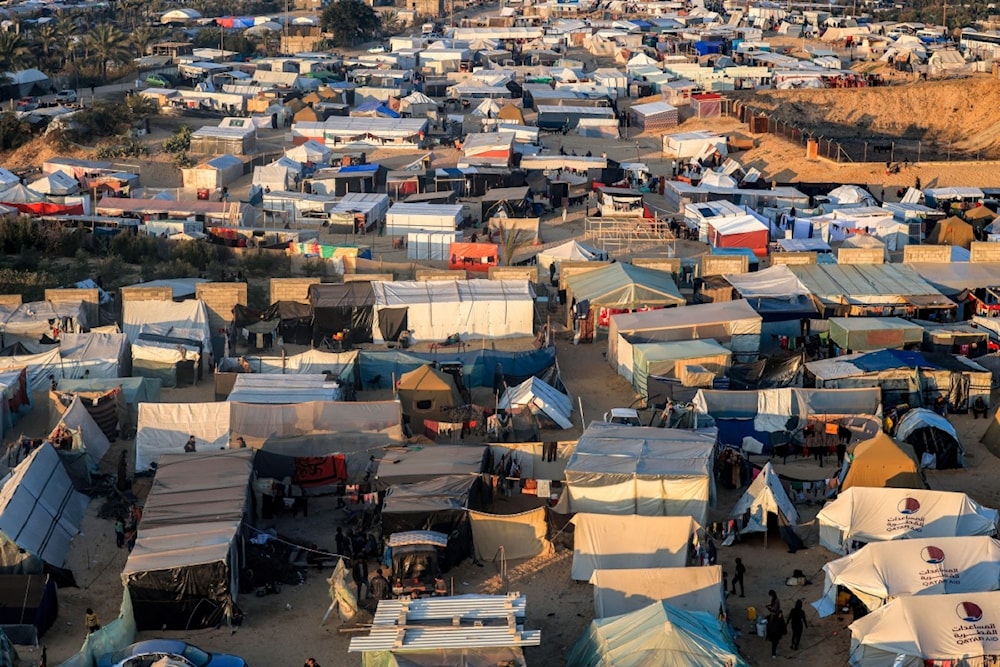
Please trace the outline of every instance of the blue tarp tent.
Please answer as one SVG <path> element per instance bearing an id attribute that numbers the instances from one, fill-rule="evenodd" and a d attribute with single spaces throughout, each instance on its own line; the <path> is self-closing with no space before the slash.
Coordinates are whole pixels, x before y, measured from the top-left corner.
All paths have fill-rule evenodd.
<path id="1" fill-rule="evenodd" d="M 702 56 L 712 54 L 717 54 L 721 53 L 722 46 L 722 42 L 699 41 L 694 43 L 694 47 L 699 56 Z"/>
<path id="2" fill-rule="evenodd" d="M 395 350 L 378 351 L 374 350 L 364 350 L 360 352 L 360 369 L 363 385 L 367 386 L 376 376 L 381 376 L 384 383 L 395 374 L 396 378 L 423 365 L 434 362 L 441 363 L 460 362 L 463 367 L 464 384 L 469 387 L 487 387 L 502 388 L 500 373 L 509 386 L 517 385 L 530 377 L 538 374 L 555 364 L 555 347 L 548 347 L 525 352 L 504 352 L 492 350 L 481 350 L 461 353 L 442 350 L 432 353 L 420 353 Z"/>

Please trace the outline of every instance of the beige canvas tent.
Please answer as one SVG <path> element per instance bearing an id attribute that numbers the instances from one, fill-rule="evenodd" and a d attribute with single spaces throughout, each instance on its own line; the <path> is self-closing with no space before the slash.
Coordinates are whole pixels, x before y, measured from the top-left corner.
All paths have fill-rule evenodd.
<path id="1" fill-rule="evenodd" d="M 473 541 L 479 561 L 491 561 L 502 550 L 505 557 L 509 560 L 532 558 L 541 554 L 553 554 L 553 545 L 546 539 L 547 527 L 545 508 L 539 507 L 532 510 L 510 515 L 497 515 L 469 510 L 473 536 Z"/>
<path id="2" fill-rule="evenodd" d="M 596 569 L 589 582 L 593 585 L 595 618 L 603 618 L 625 614 L 641 609 L 654 602 L 663 601 L 674 607 L 688 611 L 703 611 L 717 617 L 724 608 L 724 594 L 721 565 L 701 567 L 642 568 L 636 569 Z"/>
<path id="3" fill-rule="evenodd" d="M 573 561 L 571 569 L 571 578 L 577 581 L 589 581 L 595 570 L 602 569 L 683 567 L 689 565 L 691 536 L 698 530 L 699 524 L 690 516 L 666 516 L 612 515 L 577 513 L 571 521 L 575 527 Z"/>
<path id="4" fill-rule="evenodd" d="M 937 222 L 927 235 L 926 244 L 960 246 L 968 250 L 975 239 L 975 233 L 972 225 L 955 215 L 944 220 Z"/>
<path id="5" fill-rule="evenodd" d="M 853 445 L 852 460 L 847 474 L 842 484 L 842 491 L 854 486 L 865 487 L 926 488 L 919 470 L 919 465 L 914 450 L 910 445 L 898 442 L 885 433 L 879 432 L 875 437 Z"/>
<path id="6" fill-rule="evenodd" d="M 396 387 L 403 414 L 411 419 L 416 418 L 441 419 L 446 417 L 445 408 L 462 405 L 463 401 L 454 384 L 451 377 L 428 364 L 402 375 Z"/>

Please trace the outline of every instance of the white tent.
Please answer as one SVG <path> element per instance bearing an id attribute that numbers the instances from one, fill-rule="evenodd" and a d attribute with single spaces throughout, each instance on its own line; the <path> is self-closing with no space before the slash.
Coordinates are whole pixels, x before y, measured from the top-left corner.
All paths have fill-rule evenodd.
<path id="1" fill-rule="evenodd" d="M 706 523 L 709 505 L 714 501 L 715 491 L 712 463 L 717 437 L 716 429 L 689 430 L 626 426 L 596 422 L 591 424 L 580 438 L 565 470 L 566 488 L 555 511 L 648 516 L 690 516 L 702 524 Z"/>
<path id="2" fill-rule="evenodd" d="M 609 256 L 607 252 L 592 247 L 574 240 L 571 240 L 565 243 L 539 252 L 536 257 L 539 273 L 543 281 L 548 281 L 550 273 L 550 265 L 555 263 L 558 273 L 563 261 L 607 261 Z"/>
<path id="3" fill-rule="evenodd" d="M 49 376 L 51 375 L 58 379 L 61 378 L 61 360 L 58 346 L 47 351 L 34 355 L 0 356 L 0 371 L 6 371 L 23 368 L 27 369 L 28 388 L 31 393 L 48 391 L 50 385 Z"/>
<path id="4" fill-rule="evenodd" d="M 230 414 L 232 403 L 226 402 L 205 403 L 140 403 L 139 408 L 138 424 L 135 445 L 135 471 L 146 471 L 165 453 L 175 453 L 182 452 L 189 435 L 195 435 L 197 449 L 205 451 L 217 450 L 228 446 L 231 419 Z"/>
<path id="5" fill-rule="evenodd" d="M 6 573 L 42 573 L 41 564 L 34 559 L 59 567 L 63 566 L 70 542 L 79 531 L 89 499 L 76 491 L 55 449 L 50 444 L 42 444 L 5 477 L 0 495 L 0 566 Z"/>
<path id="6" fill-rule="evenodd" d="M 747 515 L 746 523 L 739 529 L 744 533 L 767 532 L 767 514 L 777 514 L 786 525 L 795 525 L 798 521 L 797 511 L 785 491 L 778 476 L 768 461 L 746 491 L 730 512 L 730 517 L 739 518 Z"/>
<path id="7" fill-rule="evenodd" d="M 110 448 L 110 442 L 88 411 L 79 395 L 75 395 L 71 403 L 59 417 L 55 426 L 63 426 L 74 433 L 74 449 L 84 449 L 91 467 L 96 468 Z"/>
<path id="8" fill-rule="evenodd" d="M 852 205 L 877 206 L 877 202 L 873 196 L 865 189 L 854 185 L 844 184 L 828 192 L 826 196 L 832 203 L 842 205 Z"/>
<path id="9" fill-rule="evenodd" d="M 848 588 L 871 610 L 879 608 L 894 598 L 906 596 L 986 592 L 1000 589 L 1000 543 L 988 536 L 961 536 L 953 537 L 923 538 L 873 543 L 858 551 L 823 565 L 826 578 L 824 597 L 812 604 L 822 618 L 834 614 L 838 585 Z"/>
<path id="10" fill-rule="evenodd" d="M 61 334 L 59 349 L 62 366 L 62 377 L 70 379 L 89 378 L 116 378 L 121 376 L 128 358 L 128 341 L 126 335 L 121 333 L 99 333 L 90 332 L 79 334 Z"/>
<path id="11" fill-rule="evenodd" d="M 186 300 L 181 302 L 136 300 L 123 302 L 122 328 L 131 343 L 135 344 L 140 334 L 147 333 L 163 336 L 189 339 L 202 343 L 203 356 L 211 357 L 211 332 L 206 305 L 200 300 Z"/>
<path id="12" fill-rule="evenodd" d="M 820 544 L 835 553 L 844 554 L 854 551 L 851 544 L 927 537 L 945 537 L 969 535 L 993 535 L 996 531 L 998 516 L 997 510 L 983 507 L 964 493 L 915 489 L 852 487 L 840 494 L 837 499 L 827 504 L 817 515 Z"/>
<path id="13" fill-rule="evenodd" d="M 709 170 L 703 173 L 701 185 L 724 188 L 737 188 L 738 184 L 736 180 L 725 173 Z"/>
<path id="14" fill-rule="evenodd" d="M 500 400 L 498 407 L 505 410 L 527 408 L 534 414 L 542 418 L 547 418 L 563 429 L 572 428 L 573 424 L 571 419 L 572 409 L 572 401 L 568 396 L 539 378 L 532 376 L 517 386 L 507 388 Z"/>
<path id="15" fill-rule="evenodd" d="M 35 191 L 46 195 L 61 196 L 71 195 L 76 193 L 80 190 L 80 185 L 76 179 L 61 171 L 55 171 L 37 180 L 30 183 L 28 187 Z"/>
<path id="16" fill-rule="evenodd" d="M 285 151 L 285 156 L 295 161 L 303 164 L 308 163 L 312 163 L 318 165 L 325 165 L 329 164 L 333 151 L 320 142 L 311 139 L 301 144 Z"/>
<path id="17" fill-rule="evenodd" d="M 721 565 L 698 567 L 669 567 L 626 569 L 595 569 L 590 581 L 594 588 L 594 618 L 603 618 L 630 613 L 658 601 L 665 602 L 673 607 L 690 611 L 701 611 L 717 616 L 724 607 L 724 593 Z"/>
<path id="18" fill-rule="evenodd" d="M 264 373 L 239 373 L 227 400 L 238 402 L 256 404 L 278 404 L 342 400 L 342 392 L 337 382 L 328 381 L 327 376 L 319 374 L 294 374 L 284 375 Z"/>
<path id="19" fill-rule="evenodd" d="M 689 516 L 665 517 L 659 516 L 653 517 L 634 515 L 612 515 L 580 513 L 571 519 L 574 526 L 574 549 L 571 577 L 577 581 L 589 581 L 596 570 L 677 567 L 686 567 L 689 563 L 689 541 L 699 528 L 698 523 Z"/>
<path id="20" fill-rule="evenodd" d="M 1000 656 L 1000 644 L 997 640 L 997 625 L 1000 621 L 1000 591 L 957 595 L 936 595 L 901 597 L 849 625 L 852 635 L 849 664 L 855 667 L 922 667 L 929 664 L 981 665 L 994 664 L 985 657 Z"/>

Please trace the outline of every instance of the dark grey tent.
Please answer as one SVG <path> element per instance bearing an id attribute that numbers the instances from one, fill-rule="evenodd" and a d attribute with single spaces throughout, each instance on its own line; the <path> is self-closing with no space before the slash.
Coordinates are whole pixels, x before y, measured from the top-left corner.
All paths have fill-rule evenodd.
<path id="1" fill-rule="evenodd" d="M 346 330 L 345 344 L 372 343 L 373 310 L 375 301 L 373 289 L 369 281 L 339 284 L 312 284 L 309 289 L 309 298 L 313 313 L 313 345 L 317 346 L 326 338 Z"/>
<path id="2" fill-rule="evenodd" d="M 955 427 L 944 417 L 930 410 L 918 408 L 909 410 L 900 418 L 896 433 L 897 439 L 912 446 L 921 463 L 921 467 L 928 467 L 940 469 L 965 467 L 964 452 Z M 930 464 L 930 455 L 935 459 Z"/>

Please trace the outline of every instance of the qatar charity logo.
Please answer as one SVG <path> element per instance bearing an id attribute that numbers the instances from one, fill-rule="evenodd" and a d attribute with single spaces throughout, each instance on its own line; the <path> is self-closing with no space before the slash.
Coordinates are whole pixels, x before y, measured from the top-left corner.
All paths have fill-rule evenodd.
<path id="1" fill-rule="evenodd" d="M 929 564 L 941 564 L 945 559 L 945 554 L 943 550 L 935 546 L 929 546 L 921 549 L 921 557 L 923 561 Z"/>
<path id="2" fill-rule="evenodd" d="M 971 602 L 960 602 L 956 608 L 956 614 L 965 622 L 976 623 L 982 620 L 983 616 L 983 612 L 980 606 Z"/>
<path id="3" fill-rule="evenodd" d="M 906 515 L 914 514 L 919 511 L 920 507 L 919 501 L 911 497 L 907 497 L 900 501 L 897 507 L 899 513 Z"/>

